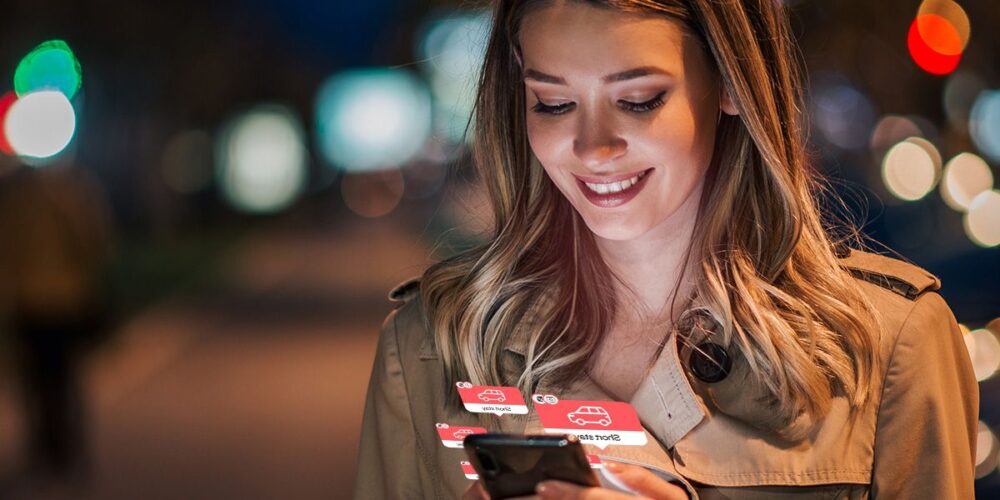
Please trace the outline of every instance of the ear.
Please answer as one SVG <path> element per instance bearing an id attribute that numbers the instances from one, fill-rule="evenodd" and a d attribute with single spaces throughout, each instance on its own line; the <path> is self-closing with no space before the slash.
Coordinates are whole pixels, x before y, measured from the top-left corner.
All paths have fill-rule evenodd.
<path id="1" fill-rule="evenodd" d="M 724 85 L 721 94 L 720 106 L 722 111 L 723 112 L 729 115 L 738 115 L 739 112 L 735 105 L 730 93 Z"/>

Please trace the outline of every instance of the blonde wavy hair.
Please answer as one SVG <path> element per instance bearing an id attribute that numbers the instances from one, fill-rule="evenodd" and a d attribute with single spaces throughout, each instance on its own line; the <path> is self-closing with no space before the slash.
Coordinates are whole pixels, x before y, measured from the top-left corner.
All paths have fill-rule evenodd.
<path id="1" fill-rule="evenodd" d="M 734 116 L 722 113 L 692 243 L 705 259 L 696 266 L 696 307 L 716 320 L 725 345 L 736 346 L 756 378 L 773 395 L 776 410 L 788 421 L 805 412 L 818 417 L 826 414 L 836 394 L 845 394 L 854 411 L 869 402 L 878 359 L 879 328 L 876 314 L 849 274 L 840 268 L 834 246 L 849 240 L 860 246 L 859 231 L 835 216 L 821 217 L 819 196 L 830 188 L 811 165 L 807 149 L 801 62 L 784 7 L 774 0 L 577 0 L 591 6 L 670 18 L 695 37 L 715 62 L 715 70 L 740 112 Z M 492 28 L 476 95 L 473 160 L 492 207 L 493 228 L 486 242 L 432 265 L 421 278 L 421 297 L 446 373 L 446 384 L 453 399 L 456 380 L 488 385 L 514 384 L 530 395 L 541 380 L 563 388 L 588 372 L 596 350 L 616 314 L 615 276 L 598 253 L 592 232 L 535 160 L 527 141 L 522 73 L 515 57 L 521 18 L 549 0 L 501 0 L 494 3 Z M 527 337 L 525 369 L 513 379 L 503 372 L 502 351 L 519 332 Z"/>

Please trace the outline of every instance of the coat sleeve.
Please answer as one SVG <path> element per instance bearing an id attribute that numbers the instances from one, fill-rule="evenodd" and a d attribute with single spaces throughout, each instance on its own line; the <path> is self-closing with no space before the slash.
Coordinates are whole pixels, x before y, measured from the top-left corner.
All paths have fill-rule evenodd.
<path id="1" fill-rule="evenodd" d="M 354 487 L 354 499 L 405 499 L 422 497 L 422 463 L 410 411 L 410 406 L 400 356 L 396 325 L 397 310 L 390 313 L 383 323 L 367 393 L 362 425 L 357 474 Z"/>
<path id="2" fill-rule="evenodd" d="M 872 492 L 874 498 L 910 498 L 967 499 L 974 498 L 974 476 L 979 397 L 978 387 L 961 331 L 950 308 L 937 292 L 928 292 L 920 295 L 900 330 L 887 368 L 877 422 Z"/>

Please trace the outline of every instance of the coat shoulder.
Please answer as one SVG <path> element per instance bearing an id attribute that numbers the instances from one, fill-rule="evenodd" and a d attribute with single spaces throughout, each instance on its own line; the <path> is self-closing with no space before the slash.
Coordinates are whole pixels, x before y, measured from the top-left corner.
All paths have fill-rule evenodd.
<path id="1" fill-rule="evenodd" d="M 419 293 L 421 276 L 414 276 L 403 281 L 392 287 L 387 296 L 390 301 L 398 303 L 404 303 L 410 300 Z"/>
<path id="2" fill-rule="evenodd" d="M 910 301 L 915 301 L 923 292 L 934 291 L 941 289 L 941 280 L 936 276 L 920 266 L 892 257 L 876 253 L 854 249 L 840 253 L 840 265 L 856 279 L 870 283 L 889 291 Z"/>
<path id="3" fill-rule="evenodd" d="M 395 304 L 393 314 L 398 334 L 401 339 L 401 348 L 405 355 L 414 355 L 421 360 L 435 359 L 437 355 L 434 339 L 428 327 L 426 311 L 420 297 L 421 276 L 416 276 L 404 280 L 391 288 L 386 297 Z"/>

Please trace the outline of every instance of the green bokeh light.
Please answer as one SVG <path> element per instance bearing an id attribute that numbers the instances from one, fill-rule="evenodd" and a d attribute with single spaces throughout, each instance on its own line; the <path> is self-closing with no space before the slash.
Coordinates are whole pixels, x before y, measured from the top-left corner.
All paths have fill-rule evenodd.
<path id="1" fill-rule="evenodd" d="M 20 96 L 40 90 L 57 90 L 63 93 L 68 99 L 72 99 L 81 86 L 81 70 L 80 63 L 67 44 L 61 40 L 50 40 L 39 45 L 23 58 L 15 70 L 14 83 L 15 92 Z"/>

